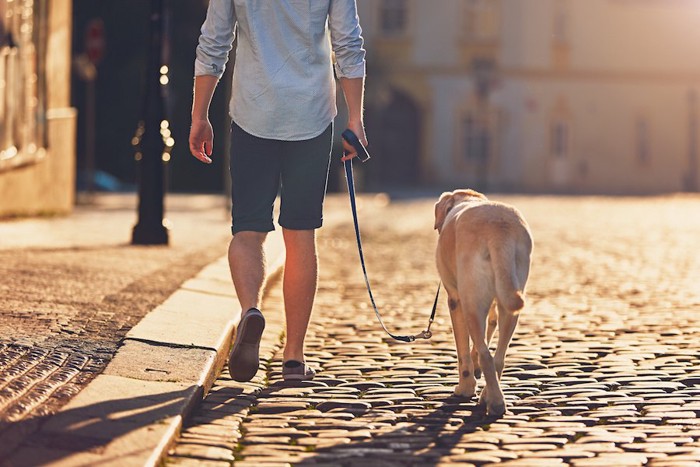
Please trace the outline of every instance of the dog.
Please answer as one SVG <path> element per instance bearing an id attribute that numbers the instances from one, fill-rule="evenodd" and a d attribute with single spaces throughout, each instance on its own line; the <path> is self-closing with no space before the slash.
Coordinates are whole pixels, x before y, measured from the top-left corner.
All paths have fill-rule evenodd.
<path id="1" fill-rule="evenodd" d="M 439 235 L 436 252 L 436 265 L 447 294 L 458 358 L 459 382 L 454 391 L 456 396 L 471 398 L 476 394 L 476 382 L 483 372 L 485 383 L 477 406 L 486 409 L 488 416 L 499 417 L 506 412 L 506 404 L 499 382 L 504 366 L 506 352 L 517 324 L 519 314 L 524 306 L 525 287 L 529 274 L 533 242 L 529 226 L 518 210 L 511 206 L 492 201 L 482 194 L 468 188 L 443 193 L 435 205 L 435 227 Z M 488 345 L 498 324 L 499 334 L 495 357 L 491 355 Z M 469 352 L 470 337 L 474 348 Z"/>

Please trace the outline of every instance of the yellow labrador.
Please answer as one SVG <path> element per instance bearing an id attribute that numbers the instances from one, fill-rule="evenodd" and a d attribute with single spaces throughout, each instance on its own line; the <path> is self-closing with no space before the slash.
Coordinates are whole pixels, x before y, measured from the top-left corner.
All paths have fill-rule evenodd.
<path id="1" fill-rule="evenodd" d="M 455 389 L 455 395 L 469 397 L 475 396 L 476 382 L 482 371 L 486 382 L 478 403 L 486 406 L 488 415 L 498 417 L 505 413 L 506 405 L 499 382 L 504 366 L 505 355 L 518 320 L 519 311 L 524 307 L 524 292 L 529 273 L 533 242 L 528 225 L 520 213 L 513 207 L 489 200 L 482 194 L 472 190 L 463 189 L 443 193 L 435 206 L 435 227 L 439 233 L 436 256 L 437 268 L 447 293 L 459 363 L 459 383 Z M 488 344 L 498 323 L 499 336 L 494 359 L 489 351 Z M 473 341 L 473 348 L 470 356 L 469 347 L 470 336 Z"/>

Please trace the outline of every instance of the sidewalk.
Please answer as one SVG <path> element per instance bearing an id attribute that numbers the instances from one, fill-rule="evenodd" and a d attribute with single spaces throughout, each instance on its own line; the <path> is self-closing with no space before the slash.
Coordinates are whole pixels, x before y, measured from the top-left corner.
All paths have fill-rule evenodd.
<path id="1" fill-rule="evenodd" d="M 230 220 L 220 197 L 169 195 L 165 213 L 172 225 L 170 246 L 129 246 L 131 230 L 136 220 L 134 195 L 99 195 L 92 206 L 78 206 L 74 214 L 67 218 L 0 221 L 0 271 L 6 279 L 0 287 L 0 336 L 0 465 L 90 465 L 95 464 L 154 465 L 187 414 L 209 388 L 222 367 L 240 311 L 230 279 L 225 253 L 230 235 Z M 265 245 L 270 275 L 279 271 L 284 257 L 280 231 L 270 234 Z"/>
<path id="2" fill-rule="evenodd" d="M 45 424 L 34 438 L 8 460 L 7 465 L 111 465 L 128 466 L 157 465 L 165 450 L 179 430 L 183 421 L 209 390 L 224 365 L 235 325 L 240 317 L 241 311 L 235 296 L 230 290 L 228 264 L 225 256 L 203 269 L 197 276 L 187 281 L 162 304 L 157 307 L 127 333 L 120 347 L 104 371 Z M 264 247 L 272 275 L 278 272 L 282 264 L 283 248 L 280 234 L 271 234 Z"/>

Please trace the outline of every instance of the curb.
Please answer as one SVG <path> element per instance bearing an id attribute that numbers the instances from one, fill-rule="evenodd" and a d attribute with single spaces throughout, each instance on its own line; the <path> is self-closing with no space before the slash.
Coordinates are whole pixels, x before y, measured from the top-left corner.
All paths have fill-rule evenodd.
<path id="1" fill-rule="evenodd" d="M 180 431 L 183 421 L 209 391 L 224 365 L 235 328 L 241 315 L 241 310 L 231 283 L 227 257 L 225 256 L 201 270 L 199 274 L 186 282 L 164 302 L 149 313 L 129 331 L 117 352 L 104 371 L 48 421 L 37 434 L 47 447 L 25 447 L 8 460 L 7 465 L 40 465 L 82 466 L 87 465 L 157 466 Z M 264 248 L 268 264 L 268 279 L 281 272 L 284 260 L 284 249 L 281 230 L 268 233 Z"/>

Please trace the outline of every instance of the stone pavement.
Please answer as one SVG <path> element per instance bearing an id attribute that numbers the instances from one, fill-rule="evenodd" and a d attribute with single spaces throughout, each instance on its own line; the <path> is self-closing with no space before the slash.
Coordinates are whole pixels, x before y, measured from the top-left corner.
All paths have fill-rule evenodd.
<path id="1" fill-rule="evenodd" d="M 251 383 L 235 383 L 224 372 L 190 420 L 166 460 L 167 465 L 245 466 L 280 465 L 374 465 L 633 466 L 700 466 L 700 255 L 700 197 L 598 198 L 501 196 L 497 198 L 517 205 L 529 221 L 536 241 L 527 303 L 507 357 L 503 383 L 510 412 L 500 420 L 484 419 L 472 402 L 449 397 L 457 380 L 456 360 L 448 312 L 442 299 L 432 340 L 405 344 L 391 342 L 379 327 L 368 300 L 358 262 L 350 220 L 320 230 L 321 283 L 307 342 L 308 360 L 320 370 L 316 381 L 292 386 L 281 383 L 281 347 L 284 340 L 280 281 L 268 286 L 263 308 L 269 321 L 263 344 L 261 370 Z M 433 258 L 436 234 L 432 229 L 433 199 L 386 204 L 385 197 L 365 198 L 360 202 L 365 252 L 377 302 L 389 328 L 398 333 L 417 333 L 425 327 L 437 281 Z"/>

